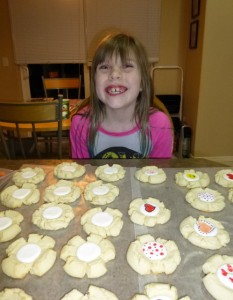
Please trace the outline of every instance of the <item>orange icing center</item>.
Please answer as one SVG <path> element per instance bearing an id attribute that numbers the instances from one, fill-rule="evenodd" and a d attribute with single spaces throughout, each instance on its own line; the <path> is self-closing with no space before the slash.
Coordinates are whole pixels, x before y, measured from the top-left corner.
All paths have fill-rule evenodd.
<path id="1" fill-rule="evenodd" d="M 204 222 L 198 222 L 199 227 L 202 232 L 207 233 L 211 232 L 212 228 L 210 225 Z"/>

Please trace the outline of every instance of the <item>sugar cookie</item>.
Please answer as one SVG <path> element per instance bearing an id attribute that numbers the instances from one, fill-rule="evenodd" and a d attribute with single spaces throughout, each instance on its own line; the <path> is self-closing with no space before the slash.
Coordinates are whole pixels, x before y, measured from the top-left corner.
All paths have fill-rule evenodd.
<path id="1" fill-rule="evenodd" d="M 64 269 L 66 273 L 73 277 L 83 278 L 86 274 L 88 278 L 97 278 L 103 275 L 107 272 L 106 263 L 111 260 L 115 259 L 115 249 L 112 243 L 98 235 L 92 234 L 87 237 L 87 242 L 80 236 L 76 236 L 69 240 L 67 244 L 62 248 L 60 258 L 65 261 Z"/>
<path id="2" fill-rule="evenodd" d="M 177 289 L 176 287 L 169 284 L 163 283 L 150 283 L 144 286 L 144 295 L 140 294 L 136 294 L 131 300 L 151 300 L 149 299 L 158 300 L 178 300 L 178 297 Z M 189 300 L 191 299 L 187 296 L 185 297 L 179 299 L 180 300 Z"/>
<path id="3" fill-rule="evenodd" d="M 41 182 L 45 179 L 45 172 L 42 168 L 38 167 L 33 168 L 27 167 L 28 168 L 24 168 L 18 171 L 13 175 L 12 180 L 15 184 L 16 186 L 21 187 L 24 183 L 28 183 L 37 184 Z"/>
<path id="4" fill-rule="evenodd" d="M 80 292 L 78 290 L 74 289 L 63 297 L 61 300 L 94 300 L 98 299 L 105 300 L 118 300 L 118 298 L 111 292 L 103 288 L 98 287 L 91 285 L 90 284 L 88 291 L 89 292 L 85 295 L 84 295 Z"/>
<path id="5" fill-rule="evenodd" d="M 150 227 L 156 226 L 154 225 L 158 224 L 163 224 L 167 222 L 170 218 L 172 212 L 168 209 L 166 209 L 164 204 L 158 200 L 150 197 L 146 199 L 138 198 L 133 200 L 130 204 L 128 212 L 130 218 L 133 223 Z"/>
<path id="6" fill-rule="evenodd" d="M 204 263 L 202 268 L 205 275 L 203 278 L 203 282 L 206 289 L 212 295 L 214 299 L 220 300 L 224 300 L 233 299 L 233 256 L 215 254 L 212 256 Z"/>
<path id="7" fill-rule="evenodd" d="M 145 166 L 135 172 L 135 176 L 139 181 L 148 183 L 153 184 L 158 184 L 164 182 L 166 179 L 167 178 L 165 173 L 164 170 L 155 166 Z"/>
<path id="8" fill-rule="evenodd" d="M 49 203 L 42 205 L 39 209 L 34 212 L 32 216 L 32 220 L 33 224 L 37 225 L 39 228 L 47 230 L 58 230 L 62 228 L 66 228 L 74 217 L 74 213 L 72 207 L 66 204 L 60 203 L 61 204 L 52 203 Z"/>
<path id="9" fill-rule="evenodd" d="M 27 241 L 22 237 L 10 244 L 6 250 L 7 258 L 2 260 L 2 270 L 7 276 L 18 279 L 22 279 L 29 273 L 33 275 L 40 276 L 44 275 L 54 264 L 56 259 L 56 252 L 52 249 L 55 244 L 55 240 L 48 236 L 44 236 L 36 234 L 30 234 Z"/>
<path id="10" fill-rule="evenodd" d="M 227 231 L 225 231 L 223 225 L 219 222 L 211 218 L 206 218 L 203 216 L 199 216 L 198 220 L 190 216 L 182 221 L 180 225 L 180 231 L 184 238 L 188 239 L 192 244 L 205 249 L 215 250 L 227 245 L 230 241 L 230 237 Z"/>
<path id="11" fill-rule="evenodd" d="M 100 179 L 107 182 L 112 182 L 117 181 L 124 178 L 125 174 L 125 170 L 122 166 L 118 164 L 114 164 L 111 166 L 108 165 L 110 164 L 105 164 L 107 165 L 99 166 L 95 171 L 95 175 Z"/>
<path id="12" fill-rule="evenodd" d="M 104 212 L 100 207 L 99 207 L 88 210 L 81 218 L 81 225 L 83 225 L 83 227 L 84 231 L 88 234 L 94 233 L 99 235 L 103 237 L 112 236 L 118 236 L 123 226 L 122 215 L 122 214 L 118 209 L 114 209 L 107 207 Z"/>
<path id="13" fill-rule="evenodd" d="M 8 241 L 16 237 L 21 231 L 20 224 L 23 220 L 24 219 L 22 215 L 19 212 L 11 210 L 8 210 L 0 212 L 0 243 Z"/>
<path id="14" fill-rule="evenodd" d="M 233 170 L 231 169 L 226 169 L 218 171 L 215 175 L 215 182 L 220 185 L 224 187 L 233 188 Z"/>
<path id="15" fill-rule="evenodd" d="M 75 185 L 75 183 L 71 181 L 65 180 L 59 180 L 56 184 L 46 187 L 43 198 L 45 202 L 62 203 L 70 203 L 75 201 L 80 198 L 81 192 L 79 187 Z"/>
<path id="16" fill-rule="evenodd" d="M 105 183 L 104 184 L 102 180 L 96 180 L 98 181 L 90 182 L 85 188 L 84 193 L 84 197 L 86 201 L 90 201 L 92 204 L 99 205 L 105 205 L 110 203 L 114 201 L 115 199 L 119 194 L 119 188 L 116 186 L 110 183 Z"/>
<path id="17" fill-rule="evenodd" d="M 209 174 L 198 171 L 192 170 L 186 170 L 183 172 L 177 172 L 175 176 L 176 184 L 183 187 L 192 188 L 201 187 L 203 188 L 208 186 L 210 182 Z"/>
<path id="18" fill-rule="evenodd" d="M 232 203 L 233 201 L 233 188 L 231 188 L 230 190 L 229 188 L 228 198 Z"/>
<path id="19" fill-rule="evenodd" d="M 17 208 L 22 206 L 23 205 L 29 205 L 34 204 L 38 202 L 40 198 L 40 193 L 35 184 L 28 183 L 24 183 L 21 188 L 20 188 L 15 185 L 10 186 L 4 189 L 1 194 L 1 203 L 5 206 L 9 208 Z"/>
<path id="20" fill-rule="evenodd" d="M 33 298 L 29 295 L 25 293 L 22 289 L 16 288 L 6 288 L 2 291 L 0 291 L 0 299 L 3 300 L 32 300 Z"/>
<path id="21" fill-rule="evenodd" d="M 223 210 L 225 206 L 225 199 L 223 195 L 219 192 L 216 190 L 211 189 L 207 188 L 201 189 L 203 188 L 195 188 L 188 191 L 185 197 L 186 201 L 191 204 L 191 206 L 195 208 L 196 209 L 207 212 L 215 212 Z"/>
<path id="22" fill-rule="evenodd" d="M 159 238 L 155 240 L 153 236 L 148 234 L 146 235 L 138 236 L 135 241 L 131 243 L 128 249 L 127 254 L 127 261 L 131 268 L 141 275 L 152 274 L 159 274 L 161 273 L 170 274 L 174 272 L 180 263 L 181 259 L 180 253 L 177 246 L 174 241 L 169 241 Z"/>
<path id="23" fill-rule="evenodd" d="M 80 177 L 86 172 L 86 168 L 83 166 L 75 162 L 70 162 L 72 163 L 67 162 L 63 162 L 54 167 L 54 174 L 57 178 L 62 179 L 73 179 L 79 177 Z"/>

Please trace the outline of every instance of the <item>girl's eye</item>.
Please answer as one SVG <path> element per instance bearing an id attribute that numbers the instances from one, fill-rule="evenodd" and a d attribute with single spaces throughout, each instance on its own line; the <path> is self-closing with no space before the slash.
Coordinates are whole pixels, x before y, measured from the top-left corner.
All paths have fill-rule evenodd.
<path id="1" fill-rule="evenodd" d="M 122 69 L 126 69 L 124 70 L 129 71 L 134 68 L 135 68 L 135 64 L 132 62 L 126 62 L 122 67 Z"/>
<path id="2" fill-rule="evenodd" d="M 109 65 L 107 64 L 102 64 L 98 66 L 98 69 L 101 70 L 108 70 L 109 69 Z"/>

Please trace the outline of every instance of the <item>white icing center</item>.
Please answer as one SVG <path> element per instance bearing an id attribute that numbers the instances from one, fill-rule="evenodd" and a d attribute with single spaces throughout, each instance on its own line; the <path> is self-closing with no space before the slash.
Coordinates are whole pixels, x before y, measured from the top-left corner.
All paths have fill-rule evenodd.
<path id="1" fill-rule="evenodd" d="M 46 208 L 43 212 L 43 217 L 46 219 L 55 219 L 59 218 L 62 214 L 62 212 L 63 212 L 61 208 L 57 206 L 53 206 Z"/>
<path id="2" fill-rule="evenodd" d="M 29 243 L 20 248 L 16 254 L 16 257 L 20 262 L 25 263 L 31 263 L 35 261 L 41 253 L 42 250 L 41 249 L 37 244 L 31 244 Z"/>
<path id="3" fill-rule="evenodd" d="M 184 179 L 186 179 L 188 181 L 198 181 L 199 180 L 199 176 L 197 174 L 193 173 L 184 173 L 183 175 Z"/>
<path id="4" fill-rule="evenodd" d="M 36 173 L 35 171 L 24 171 L 26 172 L 22 172 L 22 177 L 26 179 L 32 178 L 33 177 L 37 174 Z"/>
<path id="5" fill-rule="evenodd" d="M 154 169 L 147 169 L 149 170 L 145 170 L 145 174 L 148 176 L 153 176 L 158 174 L 158 171 Z"/>
<path id="6" fill-rule="evenodd" d="M 58 196 L 63 196 L 69 194 L 71 191 L 71 187 L 67 186 L 60 186 L 62 187 L 58 187 L 54 189 L 53 193 Z"/>
<path id="7" fill-rule="evenodd" d="M 0 231 L 1 231 L 11 226 L 12 222 L 12 219 L 8 217 L 0 217 Z"/>
<path id="8" fill-rule="evenodd" d="M 100 256 L 101 252 L 101 250 L 99 246 L 94 243 L 89 242 L 85 242 L 87 243 L 82 244 L 78 249 L 76 254 L 78 258 L 79 259 L 86 262 L 90 262 L 96 259 Z"/>
<path id="9" fill-rule="evenodd" d="M 118 173 L 118 169 L 115 167 L 108 167 L 104 169 L 104 173 L 107 174 L 114 174 Z"/>
<path id="10" fill-rule="evenodd" d="M 26 189 L 22 188 L 20 189 L 18 189 L 13 192 L 12 196 L 17 199 L 21 200 L 25 198 L 30 194 L 31 190 L 30 189 Z"/>
<path id="11" fill-rule="evenodd" d="M 229 264 L 225 264 L 218 268 L 217 272 L 217 276 L 221 283 L 228 288 L 232 290 L 233 290 L 233 263 L 231 264 L 227 263 Z"/>
<path id="12" fill-rule="evenodd" d="M 152 203 L 145 203 L 140 206 L 140 212 L 146 216 L 150 216 L 153 217 L 157 215 L 159 213 L 160 209 L 159 207 Z"/>
<path id="13" fill-rule="evenodd" d="M 233 173 L 227 173 L 223 175 L 224 179 L 228 180 L 229 181 L 233 181 Z"/>
<path id="14" fill-rule="evenodd" d="M 95 195 L 104 195 L 108 193 L 110 189 L 109 188 L 107 185 L 102 185 L 100 186 L 94 187 L 92 191 Z"/>
<path id="15" fill-rule="evenodd" d="M 166 247 L 162 244 L 155 242 L 148 242 L 144 244 L 142 249 L 143 253 L 148 259 L 153 260 L 161 260 L 165 258 L 167 254 L 167 252 Z"/>
<path id="16" fill-rule="evenodd" d="M 75 172 L 75 167 L 73 166 L 68 166 L 70 165 L 66 166 L 68 165 L 62 167 L 62 169 L 63 171 L 68 172 Z"/>
<path id="17" fill-rule="evenodd" d="M 218 231 L 218 230 L 211 222 L 204 220 L 206 221 L 196 222 L 194 225 L 194 229 L 196 232 L 198 234 L 202 236 L 207 236 L 212 237 L 217 235 Z M 205 227 L 205 231 L 202 230 L 200 223 L 204 223 L 203 224 Z"/>
<path id="18" fill-rule="evenodd" d="M 200 192 L 199 194 L 198 192 L 198 197 L 201 201 L 206 202 L 214 202 L 215 200 L 215 196 L 213 194 L 206 192 Z"/>
<path id="19" fill-rule="evenodd" d="M 149 299 L 152 300 L 172 300 L 172 298 L 171 297 L 163 296 L 156 296 Z"/>
<path id="20" fill-rule="evenodd" d="M 101 227 L 107 227 L 111 224 L 113 220 L 113 216 L 110 214 L 106 212 L 99 212 L 94 215 L 93 216 L 91 220 L 93 224 Z"/>

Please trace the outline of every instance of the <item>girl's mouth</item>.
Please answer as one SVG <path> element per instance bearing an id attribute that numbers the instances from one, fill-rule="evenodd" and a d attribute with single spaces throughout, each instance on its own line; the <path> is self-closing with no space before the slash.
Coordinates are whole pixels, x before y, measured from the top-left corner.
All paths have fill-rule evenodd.
<path id="1" fill-rule="evenodd" d="M 125 92 L 127 89 L 126 87 L 120 86 L 109 86 L 104 90 L 110 95 L 118 95 Z"/>

